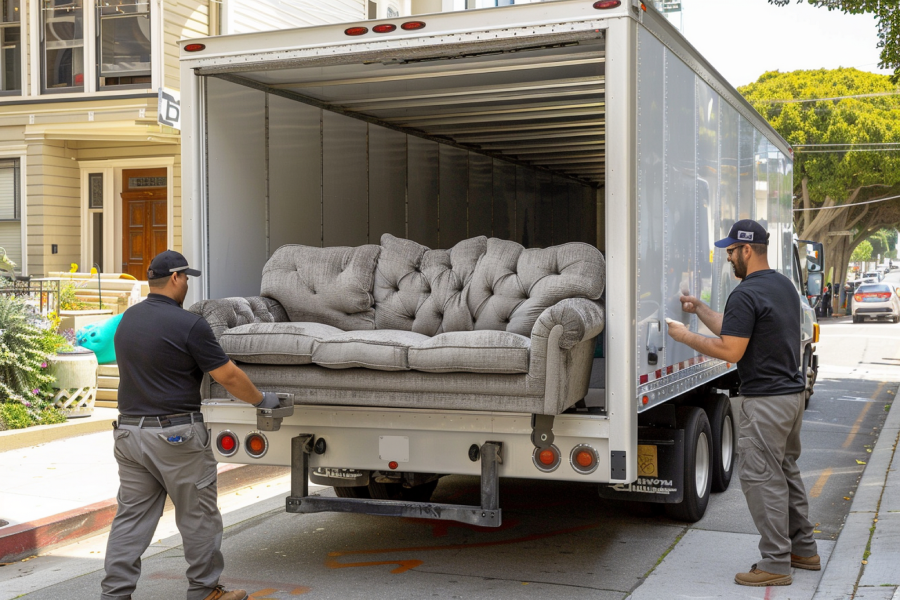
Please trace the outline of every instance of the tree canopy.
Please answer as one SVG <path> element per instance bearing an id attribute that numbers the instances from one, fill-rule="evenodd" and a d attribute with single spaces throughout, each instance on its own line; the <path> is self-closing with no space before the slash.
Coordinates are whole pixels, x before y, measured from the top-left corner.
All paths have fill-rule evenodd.
<path id="1" fill-rule="evenodd" d="M 873 252 L 873 246 L 867 241 L 862 241 L 853 252 L 850 260 L 853 262 L 863 262 L 868 261 L 871 259 Z"/>
<path id="2" fill-rule="evenodd" d="M 896 91 L 888 76 L 869 73 L 850 68 L 843 69 L 764 73 L 756 82 L 738 89 L 744 96 L 795 149 L 794 177 L 795 222 L 800 238 L 825 241 L 827 268 L 836 267 L 832 281 L 843 280 L 850 255 L 857 245 L 883 227 L 896 228 L 900 222 L 900 199 L 874 203 L 869 201 L 900 195 L 900 95 L 841 98 L 827 101 L 821 99 Z M 833 235 L 839 231 L 852 231 L 852 235 Z"/>
<path id="3" fill-rule="evenodd" d="M 805 2 L 814 6 L 830 10 L 838 10 L 846 14 L 872 14 L 877 21 L 879 41 L 877 47 L 881 49 L 879 68 L 894 70 L 893 81 L 900 81 L 900 11 L 897 0 L 797 0 L 798 4 Z M 781 6 L 789 4 L 791 0 L 769 0 L 770 4 Z"/>

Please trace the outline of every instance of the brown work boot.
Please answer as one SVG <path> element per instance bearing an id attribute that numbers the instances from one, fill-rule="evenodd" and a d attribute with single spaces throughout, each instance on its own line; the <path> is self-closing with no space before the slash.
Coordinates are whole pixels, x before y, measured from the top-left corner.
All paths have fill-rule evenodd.
<path id="1" fill-rule="evenodd" d="M 758 569 L 755 563 L 748 573 L 738 573 L 735 577 L 735 583 L 740 585 L 757 587 L 772 586 L 782 586 L 791 585 L 792 581 L 791 575 L 785 575 L 770 573 Z"/>
<path id="2" fill-rule="evenodd" d="M 226 591 L 223 586 L 219 585 L 203 600 L 247 600 L 247 592 L 244 590 L 238 590 Z"/>
<path id="3" fill-rule="evenodd" d="M 818 554 L 810 557 L 804 557 L 793 554 L 791 554 L 791 566 L 795 568 L 816 571 L 821 570 L 821 561 Z"/>

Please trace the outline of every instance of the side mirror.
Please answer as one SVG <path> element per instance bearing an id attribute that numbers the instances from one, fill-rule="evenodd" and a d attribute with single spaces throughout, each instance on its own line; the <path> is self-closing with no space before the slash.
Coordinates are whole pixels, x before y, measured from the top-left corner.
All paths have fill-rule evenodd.
<path id="1" fill-rule="evenodd" d="M 819 298 L 823 293 L 824 274 L 821 272 L 814 272 L 809 274 L 807 284 L 807 296 L 812 297 Z"/>

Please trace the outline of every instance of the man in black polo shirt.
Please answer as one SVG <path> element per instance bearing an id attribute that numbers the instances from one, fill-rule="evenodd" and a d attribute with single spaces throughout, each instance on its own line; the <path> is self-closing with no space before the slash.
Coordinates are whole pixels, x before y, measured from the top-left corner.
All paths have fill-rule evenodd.
<path id="1" fill-rule="evenodd" d="M 791 281 L 769 267 L 767 257 L 768 234 L 760 224 L 749 219 L 736 222 L 728 237 L 715 243 L 715 247 L 726 248 L 735 276 L 742 281 L 728 298 L 723 316 L 693 296 L 681 296 L 683 311 L 696 314 L 717 337 L 710 338 L 691 332 L 679 322 L 669 321 L 668 332 L 671 337 L 706 355 L 736 363 L 741 382 L 742 407 L 740 413 L 739 455 L 738 468 L 743 491 L 761 538 L 759 545 L 762 558 L 748 573 L 737 573 L 735 583 L 752 586 L 791 585 L 791 567 L 812 570 L 821 569 L 812 525 L 808 518 L 808 501 L 797 463 L 801 451 L 800 432 L 805 404 L 803 376 L 800 371 L 801 309 L 798 292 Z"/>
<path id="2" fill-rule="evenodd" d="M 202 420 L 200 386 L 205 371 L 236 397 L 255 406 L 271 408 L 279 405 L 275 393 L 261 393 L 220 348 L 206 320 L 181 308 L 188 289 L 187 275 L 200 276 L 180 253 L 168 250 L 154 257 L 147 274 L 151 291 L 146 300 L 126 310 L 114 337 L 120 380 L 118 395 L 119 419 L 116 425 L 114 451 L 119 467 L 118 509 L 109 536 L 105 561 L 106 574 L 102 582 L 102 600 L 130 600 L 140 575 L 141 556 L 149 545 L 164 508 L 167 494 L 175 505 L 176 523 L 182 535 L 188 582 L 187 600 L 243 600 L 248 596 L 244 590 L 226 591 L 218 582 L 224 566 L 221 545 L 223 526 L 217 503 L 217 463 L 210 446 L 210 435 Z"/>

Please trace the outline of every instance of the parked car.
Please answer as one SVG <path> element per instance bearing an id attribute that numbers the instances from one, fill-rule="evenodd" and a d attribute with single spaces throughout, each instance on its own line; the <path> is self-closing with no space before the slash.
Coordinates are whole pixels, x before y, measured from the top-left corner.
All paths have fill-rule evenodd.
<path id="1" fill-rule="evenodd" d="M 888 283 L 862 284 L 856 291 L 853 297 L 852 310 L 853 323 L 862 323 L 866 317 L 878 319 L 883 318 L 890 318 L 894 324 L 900 322 L 900 289 Z"/>
<path id="2" fill-rule="evenodd" d="M 863 275 L 862 279 L 874 278 L 876 282 L 880 281 L 884 278 L 884 273 L 876 270 L 877 271 L 871 271 L 867 272 Z"/>

